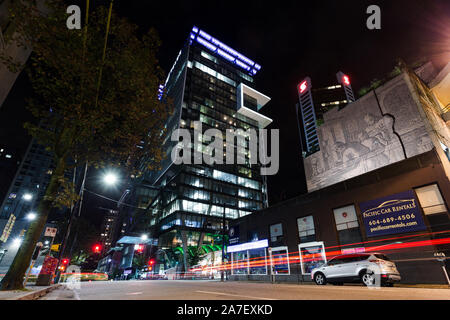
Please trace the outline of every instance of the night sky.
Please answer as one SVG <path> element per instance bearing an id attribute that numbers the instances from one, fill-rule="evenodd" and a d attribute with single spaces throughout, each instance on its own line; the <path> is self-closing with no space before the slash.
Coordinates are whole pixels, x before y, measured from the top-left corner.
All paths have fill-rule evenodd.
<path id="1" fill-rule="evenodd" d="M 273 99 L 261 111 L 274 120 L 270 128 L 280 128 L 280 170 L 278 175 L 269 178 L 269 203 L 273 204 L 279 201 L 306 192 L 295 111 L 295 105 L 297 101 L 296 86 L 305 76 L 310 76 L 314 87 L 329 86 L 337 83 L 335 73 L 340 70 L 349 75 L 355 93 L 375 78 L 382 78 L 394 68 L 397 58 L 403 58 L 408 64 L 428 56 L 439 64 L 450 60 L 450 0 L 414 1 L 410 0 L 382 1 L 269 1 L 163 1 L 115 0 L 114 5 L 118 12 L 140 26 L 143 31 L 155 27 L 161 37 L 160 64 L 168 72 L 191 29 L 195 25 L 246 56 L 260 64 L 262 68 L 255 78 L 255 88 Z M 0 142 L 14 136 L 13 141 L 23 141 L 24 132 L 21 128 L 21 120 L 27 117 L 20 105 L 22 85 L 17 85 L 14 95 L 0 111 Z M 366 26 L 366 7 L 375 3 L 381 7 L 381 30 L 368 30 Z M 8 126 L 6 135 L 4 130 L 5 120 L 12 116 L 16 120 Z M 85 1 L 68 1 L 73 4 Z M 105 0 L 96 3 L 110 3 Z M 13 133 L 15 124 L 17 133 Z"/>

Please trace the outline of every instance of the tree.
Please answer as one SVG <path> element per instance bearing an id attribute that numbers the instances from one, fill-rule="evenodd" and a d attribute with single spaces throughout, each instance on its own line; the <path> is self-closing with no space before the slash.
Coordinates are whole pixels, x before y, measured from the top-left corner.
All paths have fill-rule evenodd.
<path id="1" fill-rule="evenodd" d="M 206 254 L 203 249 L 203 248 L 195 246 L 189 246 L 188 249 L 188 254 L 187 258 L 189 266 L 193 266 L 198 264 L 206 255 Z"/>
<path id="2" fill-rule="evenodd" d="M 57 205 L 70 206 L 75 199 L 73 192 L 74 187 L 64 177 L 65 172 L 75 166 L 86 162 L 97 167 L 107 163 L 132 169 L 137 167 L 139 159 L 146 159 L 145 165 L 149 169 L 156 169 L 164 154 L 161 147 L 165 132 L 164 124 L 171 111 L 170 103 L 158 100 L 158 89 L 163 80 L 163 72 L 159 66 L 156 55 L 160 42 L 155 30 L 139 35 L 137 27 L 112 11 L 112 0 L 109 9 L 102 6 L 90 10 L 87 5 L 84 26 L 79 30 L 66 28 L 66 20 L 68 16 L 64 2 L 56 0 L 46 0 L 44 12 L 40 11 L 34 1 L 14 1 L 11 6 L 11 18 L 18 32 L 10 39 L 17 41 L 21 46 L 32 47 L 33 53 L 26 68 L 34 93 L 28 102 L 28 110 L 41 122 L 40 127 L 27 122 L 26 127 L 34 138 L 52 152 L 55 167 L 44 196 L 37 209 L 38 217 L 31 225 L 11 266 L 1 283 L 2 290 L 20 289 L 35 246 L 44 228 L 50 209 Z M 10 57 L 2 55 L 0 59 L 11 70 L 18 72 L 23 67 Z"/>

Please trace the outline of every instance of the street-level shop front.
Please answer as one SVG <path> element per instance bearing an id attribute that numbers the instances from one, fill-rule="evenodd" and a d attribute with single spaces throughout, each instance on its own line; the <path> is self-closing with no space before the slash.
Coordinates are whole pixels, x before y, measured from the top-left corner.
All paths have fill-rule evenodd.
<path id="1" fill-rule="evenodd" d="M 367 252 L 381 252 L 395 262 L 402 276 L 402 283 L 447 284 L 444 269 L 449 273 L 450 239 L 450 221 L 448 207 L 450 199 L 450 184 L 437 157 L 432 151 L 308 194 L 300 196 L 260 211 L 235 221 L 231 228 L 234 236 L 229 238 L 236 244 L 229 247 L 229 258 L 232 262 L 230 280 L 251 280 L 300 282 L 311 281 L 310 273 L 313 268 L 340 254 Z M 257 243 L 263 247 L 252 247 Z"/>

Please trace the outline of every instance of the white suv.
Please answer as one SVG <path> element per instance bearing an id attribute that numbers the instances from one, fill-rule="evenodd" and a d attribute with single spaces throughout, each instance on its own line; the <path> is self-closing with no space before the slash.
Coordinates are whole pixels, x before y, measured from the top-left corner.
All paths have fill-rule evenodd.
<path id="1" fill-rule="evenodd" d="M 311 279 L 318 285 L 324 285 L 328 282 L 337 285 L 341 285 L 345 282 L 361 282 L 367 286 L 372 286 L 377 284 L 391 286 L 396 282 L 400 281 L 401 277 L 394 262 L 390 261 L 388 257 L 380 253 L 363 253 L 359 254 L 349 254 L 337 256 L 327 262 L 319 267 L 315 268 L 311 271 Z M 376 280 L 379 274 L 379 281 Z"/>

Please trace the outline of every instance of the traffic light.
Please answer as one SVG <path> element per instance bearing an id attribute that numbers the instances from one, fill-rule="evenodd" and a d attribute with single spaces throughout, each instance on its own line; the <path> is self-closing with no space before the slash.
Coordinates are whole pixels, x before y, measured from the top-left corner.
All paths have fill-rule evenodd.
<path id="1" fill-rule="evenodd" d="M 70 260 L 67 258 L 63 258 L 61 261 L 60 265 L 58 269 L 61 271 L 65 271 L 67 267 L 69 264 Z"/>
<path id="2" fill-rule="evenodd" d="M 93 246 L 93 252 L 96 253 L 100 253 L 101 251 L 101 247 L 102 249 L 101 245 L 97 244 Z"/>
<path id="3" fill-rule="evenodd" d="M 148 263 L 149 266 L 153 266 L 155 262 L 155 260 L 154 259 L 150 259 Z"/>

